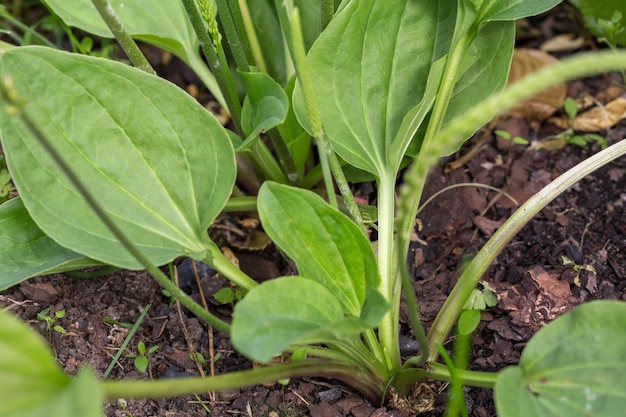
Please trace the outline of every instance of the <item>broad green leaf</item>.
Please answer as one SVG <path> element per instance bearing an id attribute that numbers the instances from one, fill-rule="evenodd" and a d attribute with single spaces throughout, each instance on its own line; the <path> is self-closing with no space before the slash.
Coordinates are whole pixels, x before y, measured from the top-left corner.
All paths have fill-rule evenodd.
<path id="1" fill-rule="evenodd" d="M 0 392 L 0 415 L 7 417 L 98 417 L 102 415 L 101 409 L 103 398 L 98 382 L 90 371 L 84 369 L 77 378 L 72 380 L 65 375 L 55 362 L 53 354 L 44 341 L 35 331 L 8 312 L 0 311 L 0 378 L 2 385 Z"/>
<path id="2" fill-rule="evenodd" d="M 400 127 L 389 151 L 389 162 L 397 170 L 403 158 L 417 131 L 430 111 L 435 100 L 446 63 L 445 56 L 436 61 L 433 65 L 429 74 L 424 95 L 420 103 L 409 111 L 403 119 Z"/>
<path id="3" fill-rule="evenodd" d="M 387 166 L 387 149 L 396 135 L 405 115 L 420 102 L 423 96 L 434 52 L 434 40 L 433 33 L 437 33 L 437 19 L 440 1 L 432 0 L 423 1 L 395 0 L 389 3 L 372 0 L 362 0 L 348 2 L 335 17 L 311 48 L 306 59 L 311 71 L 324 127 L 338 154 L 351 165 L 375 174 L 380 174 Z M 301 105 L 295 105 L 300 121 L 306 118 Z M 297 88 L 296 96 L 302 93 Z"/>
<path id="4" fill-rule="evenodd" d="M 165 1 L 159 0 L 109 0 L 110 5 L 123 23 L 125 28 L 132 36 L 168 50 L 183 59 L 190 53 L 196 53 L 199 44 L 191 26 L 186 16 L 182 2 L 169 0 Z M 101 37 L 112 38 L 112 34 L 100 16 L 91 0 L 44 0 L 45 4 L 69 26 L 75 27 Z"/>
<path id="5" fill-rule="evenodd" d="M 479 18 L 482 22 L 491 21 L 512 21 L 542 13 L 551 9 L 563 0 L 472 0 L 479 11 Z"/>
<path id="6" fill-rule="evenodd" d="M 507 79 L 514 46 L 515 24 L 512 20 L 507 22 L 494 22 L 484 25 L 478 33 L 471 50 L 465 58 L 464 67 L 455 88 L 446 113 L 446 122 L 461 116 L 467 111 L 495 92 L 500 90 L 505 86 Z"/>
<path id="7" fill-rule="evenodd" d="M 182 90 L 168 82 L 117 62 L 66 53 L 39 47 L 24 47 L 7 52 L 0 59 L 0 79 L 11 78 L 18 96 L 26 102 L 24 109 L 94 194 L 100 204 L 141 251 L 155 263 L 164 264 L 181 255 L 196 257 L 205 255 L 207 243 L 206 229 L 222 209 L 230 194 L 235 177 L 235 157 L 228 135 L 216 119 Z M 37 224 L 45 233 L 64 247 L 105 263 L 130 269 L 142 268 L 102 223 L 18 117 L 9 116 L 3 108 L 0 112 L 0 134 L 8 165 L 24 204 Z"/>
<path id="8" fill-rule="evenodd" d="M 322 285 L 309 279 L 295 276 L 270 280 L 252 289 L 243 300 L 237 303 L 234 310 L 231 336 L 234 347 L 246 357 L 262 363 L 267 363 L 274 357 L 293 346 L 301 344 L 314 344 L 347 340 L 355 337 L 368 327 L 357 318 L 345 318 L 338 298 Z"/>
<path id="9" fill-rule="evenodd" d="M 239 72 L 245 86 L 247 94 L 243 102 L 241 118 L 242 129 L 247 136 L 255 136 L 272 128 L 277 126 L 285 120 L 289 107 L 289 101 L 287 96 L 280 85 L 267 75 L 259 72 Z"/>
<path id="10" fill-rule="evenodd" d="M 432 91 L 427 91 L 427 80 L 435 81 L 437 77 L 431 73 L 431 65 L 447 55 L 463 39 L 469 39 L 455 79 L 446 79 L 447 87 L 454 87 L 445 121 L 459 117 L 483 98 L 503 87 L 506 81 L 514 40 L 514 18 L 544 11 L 559 2 L 517 1 L 512 2 L 495 0 L 487 2 L 473 1 L 474 5 L 483 7 L 484 14 L 478 19 L 474 8 L 467 0 L 461 3 L 453 2 L 395 0 L 391 2 L 363 0 L 342 3 L 342 8 L 311 48 L 307 58 L 312 73 L 324 127 L 338 154 L 351 165 L 379 176 L 384 176 L 389 164 L 397 164 L 399 151 L 406 150 L 408 133 L 416 132 L 411 154 L 419 147 L 426 127 L 402 126 L 403 119 L 418 125 L 427 119 L 427 113 L 433 101 Z M 297 115 L 304 127 L 308 126 L 306 113 L 302 104 L 301 90 L 297 87 L 294 101 Z"/>
<path id="11" fill-rule="evenodd" d="M 326 203 L 322 198 L 310 191 L 266 181 L 260 189 L 258 200 L 259 215 L 265 230 L 272 240 L 290 257 L 296 262 L 301 276 L 313 279 L 323 285 L 338 298 L 346 313 L 359 317 L 366 295 L 370 289 L 377 288 L 380 279 L 372 246 L 361 230 L 346 216 Z"/>
<path id="12" fill-rule="evenodd" d="M 28 213 L 20 198 L 14 198 L 0 205 L 0 290 L 4 290 L 29 278 L 35 276 L 68 271 L 91 266 L 101 265 L 100 262 L 92 260 L 61 246 L 50 238 L 37 226 Z"/>
<path id="13" fill-rule="evenodd" d="M 199 42 L 187 17 L 181 1 L 175 0 L 109 0 L 110 5 L 123 23 L 126 30 L 135 38 L 154 45 L 169 51 L 183 60 L 195 71 L 215 97 L 222 101 L 221 93 L 213 76 L 202 61 L 199 54 Z M 68 25 L 102 37 L 112 38 L 113 36 L 93 5 L 91 0 L 44 0 L 45 4 Z"/>
<path id="14" fill-rule="evenodd" d="M 543 328 L 530 340 L 523 352 L 518 366 L 508 368 L 498 376 L 495 387 L 495 401 L 499 416 L 506 417 L 523 417 L 560 416 L 577 417 L 590 416 L 615 417 L 622 416 L 626 407 L 626 396 L 623 383 L 626 367 L 626 302 L 596 301 L 581 305 Z"/>

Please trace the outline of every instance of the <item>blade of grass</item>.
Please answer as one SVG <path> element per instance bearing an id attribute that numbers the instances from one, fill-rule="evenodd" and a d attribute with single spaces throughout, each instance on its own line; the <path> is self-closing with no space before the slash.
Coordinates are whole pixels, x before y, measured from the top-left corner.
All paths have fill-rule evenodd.
<path id="1" fill-rule="evenodd" d="M 103 379 L 106 379 L 121 356 L 132 338 L 136 332 L 152 304 L 147 304 L 142 311 L 140 315 L 133 325 L 125 339 L 113 358 L 103 375 Z"/>

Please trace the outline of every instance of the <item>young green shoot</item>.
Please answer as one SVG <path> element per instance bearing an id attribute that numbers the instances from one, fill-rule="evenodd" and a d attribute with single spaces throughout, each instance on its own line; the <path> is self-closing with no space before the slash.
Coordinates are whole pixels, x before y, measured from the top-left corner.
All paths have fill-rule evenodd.
<path id="1" fill-rule="evenodd" d="M 66 334 L 67 332 L 65 328 L 61 324 L 56 324 L 58 319 L 61 319 L 65 317 L 66 311 L 65 309 L 58 310 L 51 314 L 50 313 L 51 307 L 49 307 L 37 313 L 37 322 L 43 324 L 44 330 L 49 337 L 51 336 L 52 332 L 56 332 L 60 334 Z"/>
<path id="2" fill-rule="evenodd" d="M 159 345 L 152 345 L 147 351 L 144 342 L 140 341 L 137 346 L 137 353 L 126 354 L 126 358 L 134 358 L 133 362 L 134 366 L 139 372 L 144 373 L 148 370 L 149 364 L 149 358 L 152 354 L 158 350 Z"/>

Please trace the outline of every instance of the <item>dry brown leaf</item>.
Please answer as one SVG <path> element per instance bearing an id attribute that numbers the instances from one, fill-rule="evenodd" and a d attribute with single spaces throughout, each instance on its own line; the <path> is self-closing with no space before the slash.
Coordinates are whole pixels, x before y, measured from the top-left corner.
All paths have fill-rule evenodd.
<path id="1" fill-rule="evenodd" d="M 534 266 L 528 271 L 532 279 L 538 285 L 541 292 L 536 299 L 536 308 L 545 308 L 546 318 L 552 320 L 565 311 L 571 306 L 571 299 L 572 295 L 569 283 L 558 279 L 557 275 L 548 273 L 540 266 Z"/>
<path id="2" fill-rule="evenodd" d="M 579 131 L 588 132 L 596 132 L 605 130 L 613 126 L 626 117 L 626 98 L 620 97 L 603 106 L 599 106 L 583 113 L 576 117 L 574 121 L 574 128 Z"/>
<path id="3" fill-rule="evenodd" d="M 541 50 L 546 52 L 567 51 L 573 51 L 579 49 L 584 46 L 585 40 L 581 37 L 576 37 L 576 35 L 572 33 L 565 33 L 553 37 L 544 42 L 540 47 Z"/>
<path id="4" fill-rule="evenodd" d="M 256 229 L 252 229 L 249 233 L 245 241 L 242 245 L 234 245 L 242 250 L 255 251 L 262 250 L 269 246 L 271 242 L 271 240 L 267 234 L 263 232 Z"/>
<path id="5" fill-rule="evenodd" d="M 222 247 L 221 250 L 225 257 L 232 263 L 237 267 L 239 268 L 239 260 L 235 254 L 230 248 L 226 247 Z"/>
<path id="6" fill-rule="evenodd" d="M 554 112 L 562 107 L 567 93 L 567 87 L 565 83 L 560 83 L 534 96 L 530 99 L 520 103 L 511 109 L 508 114 L 520 118 L 524 118 L 533 121 L 541 121 L 546 119 L 551 116 Z M 510 84 L 522 78 L 527 75 L 554 63 L 558 60 L 545 52 L 540 50 L 520 48 L 514 51 L 508 82 Z"/>
<path id="7" fill-rule="evenodd" d="M 620 121 L 626 118 L 626 98 L 620 97 L 603 106 L 600 105 L 582 113 L 576 116 L 574 123 L 574 129 L 583 132 L 597 132 L 604 131 L 612 127 Z M 570 121 L 567 116 L 550 118 L 549 122 L 563 129 L 570 129 Z"/>

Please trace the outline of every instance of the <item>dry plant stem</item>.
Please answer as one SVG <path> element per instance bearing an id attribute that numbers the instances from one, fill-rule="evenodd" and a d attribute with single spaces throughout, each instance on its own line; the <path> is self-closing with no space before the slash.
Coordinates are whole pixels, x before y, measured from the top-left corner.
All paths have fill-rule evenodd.
<path id="1" fill-rule="evenodd" d="M 105 211 L 98 203 L 93 194 L 84 184 L 71 167 L 43 134 L 21 106 L 20 100 L 15 96 L 15 92 L 7 92 L 6 86 L 0 83 L 0 97 L 10 101 L 17 111 L 19 116 L 39 143 L 50 155 L 83 197 L 97 216 L 126 249 L 152 276 L 162 287 L 168 291 L 195 315 L 220 330 L 230 332 L 230 326 L 215 316 L 207 312 L 184 292 L 179 288 L 135 246 L 120 228 L 116 225 Z"/>
<path id="2" fill-rule="evenodd" d="M 617 158 L 626 154 L 626 140 L 622 140 L 585 160 L 569 170 L 553 181 L 524 203 L 496 232 L 468 265 L 451 293 L 446 300 L 434 322 L 428 335 L 428 340 L 431 347 L 436 343 L 441 343 L 447 336 L 459 315 L 463 304 L 487 269 L 506 245 L 521 229 L 530 220 L 551 201 L 587 175 Z M 436 352 L 431 350 L 430 360 L 435 361 L 437 356 Z"/>
<path id="3" fill-rule="evenodd" d="M 107 0 L 91 0 L 94 6 L 130 60 L 134 66 L 150 74 L 156 74 L 154 70 L 144 55 L 138 47 L 128 32 L 124 28 L 123 24 L 117 16 L 115 12 Z"/>

